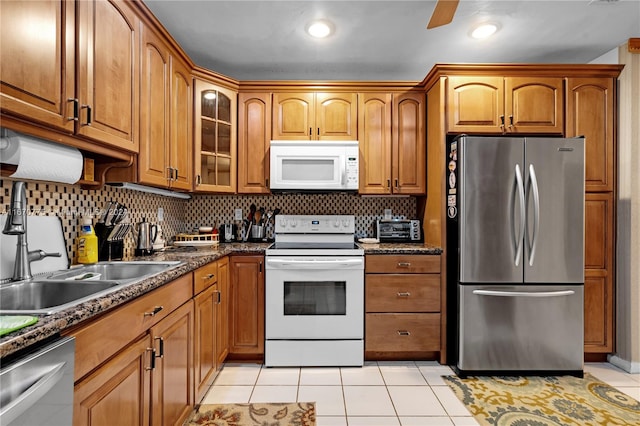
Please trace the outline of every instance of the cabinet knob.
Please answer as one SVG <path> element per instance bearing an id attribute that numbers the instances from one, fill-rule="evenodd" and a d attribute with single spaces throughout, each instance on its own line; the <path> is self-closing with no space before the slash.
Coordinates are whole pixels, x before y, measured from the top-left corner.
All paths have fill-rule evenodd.
<path id="1" fill-rule="evenodd" d="M 159 343 L 159 349 L 157 354 L 155 354 L 155 357 L 158 358 L 163 358 L 164 354 L 164 339 L 161 337 L 155 337 L 154 339 L 158 341 Z"/>
<path id="2" fill-rule="evenodd" d="M 401 268 L 409 268 L 411 265 L 411 263 L 409 262 L 398 262 L 397 266 Z"/>
<path id="3" fill-rule="evenodd" d="M 71 117 L 67 117 L 68 122 L 69 121 L 78 121 L 79 119 L 79 100 L 76 98 L 68 98 L 67 101 L 69 102 L 73 102 L 73 116 Z"/>
<path id="4" fill-rule="evenodd" d="M 150 371 L 155 369 L 156 352 L 155 348 L 148 347 L 146 350 L 148 353 L 149 351 L 151 356 L 150 361 L 150 366 L 145 368 L 146 371 Z"/>
<path id="5" fill-rule="evenodd" d="M 208 274 L 202 277 L 203 280 L 207 280 L 211 279 L 215 277 L 215 274 Z"/>
<path id="6" fill-rule="evenodd" d="M 410 336 L 410 332 L 406 330 L 399 330 L 397 331 L 398 335 L 403 336 Z"/>
<path id="7" fill-rule="evenodd" d="M 399 297 L 410 297 L 411 293 L 409 292 L 398 292 L 397 295 Z"/>
<path id="8" fill-rule="evenodd" d="M 91 125 L 92 119 L 92 110 L 91 106 L 87 104 L 83 104 L 80 108 L 82 109 L 86 109 L 87 111 L 87 119 L 84 125 L 88 126 Z"/>

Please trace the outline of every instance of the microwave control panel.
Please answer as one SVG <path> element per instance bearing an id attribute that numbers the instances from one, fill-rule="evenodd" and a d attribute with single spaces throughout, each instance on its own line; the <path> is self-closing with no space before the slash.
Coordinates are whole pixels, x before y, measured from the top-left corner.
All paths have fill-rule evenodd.
<path id="1" fill-rule="evenodd" d="M 347 154 L 346 159 L 346 181 L 347 187 L 352 188 L 356 188 L 357 190 L 359 184 L 358 180 L 359 174 L 358 159 L 357 155 L 355 156 Z"/>

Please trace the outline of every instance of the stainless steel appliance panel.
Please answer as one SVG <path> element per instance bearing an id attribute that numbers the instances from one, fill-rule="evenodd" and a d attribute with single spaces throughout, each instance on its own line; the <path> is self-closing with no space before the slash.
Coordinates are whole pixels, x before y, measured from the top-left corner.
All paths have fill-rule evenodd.
<path id="1" fill-rule="evenodd" d="M 565 139 L 559 138 L 525 138 L 525 184 L 527 208 L 527 223 L 525 243 L 524 281 L 530 283 L 584 283 L 584 277 L 584 163 L 584 139 L 580 138 Z"/>
<path id="2" fill-rule="evenodd" d="M 71 426 L 73 418 L 73 406 L 75 339 L 68 337 L 56 341 L 21 359 L 8 365 L 3 365 L 0 371 L 0 424 L 7 426 L 31 426 L 36 425 Z"/>
<path id="3" fill-rule="evenodd" d="M 474 371 L 504 371 L 525 370 L 530 371 L 583 370 L 583 285 L 565 286 L 482 285 L 478 286 L 460 286 L 459 301 L 460 305 L 459 356 L 457 367 L 461 370 Z"/>
<path id="4" fill-rule="evenodd" d="M 523 282 L 522 256 L 522 236 L 524 229 L 524 212 L 522 208 L 524 199 L 523 182 L 524 142 L 522 138 L 507 138 L 465 137 L 458 140 L 459 168 L 458 174 L 460 239 L 460 282 L 469 283 L 496 283 Z"/>

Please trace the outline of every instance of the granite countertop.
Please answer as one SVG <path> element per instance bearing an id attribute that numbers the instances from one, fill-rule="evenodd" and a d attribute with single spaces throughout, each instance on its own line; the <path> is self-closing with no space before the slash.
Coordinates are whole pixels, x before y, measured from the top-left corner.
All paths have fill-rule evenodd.
<path id="1" fill-rule="evenodd" d="M 38 323 L 3 336 L 0 340 L 0 359 L 19 353 L 37 343 L 56 336 L 62 331 L 101 314 L 124 303 L 136 298 L 180 277 L 204 265 L 230 254 L 263 254 L 270 243 L 224 243 L 214 248 L 205 250 L 168 250 L 149 256 L 124 260 L 169 261 L 180 261 L 184 262 L 164 272 L 125 287 L 120 290 L 96 298 L 59 312 L 49 315 L 38 315 Z M 382 243 L 380 244 L 360 244 L 366 254 L 440 254 L 442 250 L 438 247 L 421 243 Z"/>

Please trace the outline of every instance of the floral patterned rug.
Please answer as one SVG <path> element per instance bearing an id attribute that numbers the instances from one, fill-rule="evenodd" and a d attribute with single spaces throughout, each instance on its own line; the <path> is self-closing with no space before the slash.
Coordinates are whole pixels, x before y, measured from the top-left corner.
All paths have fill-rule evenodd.
<path id="1" fill-rule="evenodd" d="M 251 404 L 205 404 L 197 406 L 189 419 L 185 422 L 183 426 L 199 426 L 203 425 L 210 426 L 315 426 L 315 403 L 253 403 Z"/>
<path id="2" fill-rule="evenodd" d="M 475 418 L 482 425 L 513 426 L 547 426 L 570 425 L 584 426 L 593 425 L 640 425 L 640 403 L 629 396 L 585 373 L 584 379 L 568 376 L 534 377 L 470 377 L 464 380 L 454 376 L 443 377 L 447 383 Z"/>

